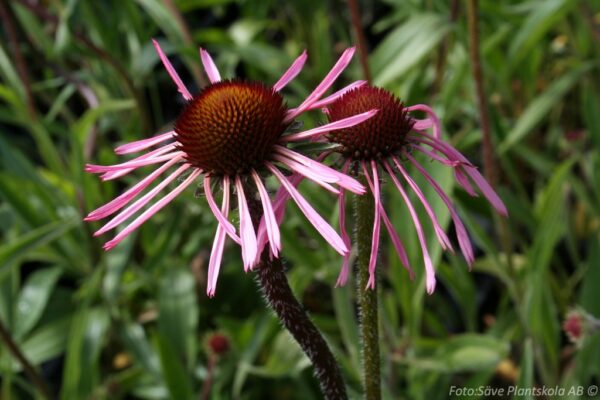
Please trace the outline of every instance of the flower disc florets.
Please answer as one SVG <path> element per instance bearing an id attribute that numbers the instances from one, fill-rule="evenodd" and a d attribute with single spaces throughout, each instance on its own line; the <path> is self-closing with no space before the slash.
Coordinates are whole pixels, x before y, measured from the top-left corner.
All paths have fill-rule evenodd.
<path id="1" fill-rule="evenodd" d="M 401 101 L 390 93 L 382 89 L 365 85 L 347 93 L 338 100 L 328 107 L 329 120 L 333 122 L 347 117 L 373 109 L 379 110 L 375 116 L 364 122 L 352 127 L 331 132 L 328 136 L 329 141 L 343 145 L 341 151 L 346 157 L 354 159 L 370 159 L 386 157 L 398 151 L 404 144 L 407 133 L 412 129 L 414 122 L 408 115 Z"/>
<path id="2" fill-rule="evenodd" d="M 253 168 L 262 165 L 266 157 L 272 153 L 272 148 L 287 127 L 283 120 L 287 109 L 281 95 L 272 88 L 259 83 L 234 80 L 218 82 L 209 86 L 191 100 L 175 123 L 174 130 L 181 149 L 185 154 L 186 160 L 192 165 L 212 174 L 232 176 L 236 174 L 247 173 Z"/>

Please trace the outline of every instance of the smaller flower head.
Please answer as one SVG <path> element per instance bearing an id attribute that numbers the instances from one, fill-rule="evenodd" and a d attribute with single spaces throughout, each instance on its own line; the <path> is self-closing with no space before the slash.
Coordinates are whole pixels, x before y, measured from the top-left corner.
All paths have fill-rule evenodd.
<path id="1" fill-rule="evenodd" d="M 375 284 L 375 273 L 381 222 L 382 220 L 405 268 L 414 276 L 405 250 L 382 204 L 379 174 L 383 171 L 389 175 L 404 201 L 413 220 L 424 258 L 427 292 L 432 293 L 435 287 L 435 273 L 429 253 L 422 225 L 408 192 L 412 190 L 424 208 L 434 228 L 438 240 L 443 249 L 452 250 L 452 245 L 421 189 L 410 175 L 406 166 L 412 165 L 420 173 L 436 192 L 448 208 L 454 223 L 460 247 L 469 265 L 474 261 L 473 251 L 466 230 L 451 201 L 438 184 L 412 155 L 416 151 L 453 169 L 459 185 L 472 195 L 477 195 L 472 185 L 476 185 L 500 214 L 507 215 L 506 208 L 498 196 L 473 165 L 458 151 L 440 138 L 440 122 L 431 108 L 424 105 L 406 106 L 391 93 L 383 89 L 364 85 L 346 93 L 325 109 L 331 123 L 343 120 L 349 116 L 374 108 L 379 110 L 375 116 L 361 124 L 328 133 L 327 138 L 331 143 L 339 144 L 339 150 L 345 161 L 342 173 L 347 173 L 351 165 L 357 166 L 365 176 L 375 203 L 372 245 L 369 267 L 370 277 L 368 286 L 373 288 Z M 343 239 L 349 244 L 349 238 L 345 230 L 345 214 L 344 195 L 342 191 L 339 195 L 340 223 Z M 349 256 L 346 255 L 337 285 L 345 284 L 349 270 Z M 427 118 L 420 120 L 409 115 L 413 111 L 425 111 Z M 433 136 L 425 131 L 433 127 Z"/>
<path id="2" fill-rule="evenodd" d="M 87 172 L 99 173 L 104 180 L 116 179 L 144 166 L 161 165 L 130 189 L 107 204 L 90 213 L 85 220 L 96 221 L 120 212 L 94 234 L 99 235 L 116 228 L 138 213 L 175 179 L 181 180 L 178 186 L 138 215 L 103 247 L 110 250 L 202 176 L 203 188 L 208 204 L 218 223 L 208 268 L 208 295 L 214 295 L 226 237 L 230 238 L 241 246 L 244 269 L 249 270 L 258 262 L 264 246 L 268 243 L 270 253 L 276 257 L 281 247 L 279 228 L 282 215 L 276 215 L 264 181 L 267 176 L 274 176 L 320 234 L 341 254 L 346 254 L 349 250 L 344 241 L 301 195 L 283 171 L 299 174 L 337 194 L 339 190 L 334 185 L 360 194 L 366 190 L 356 181 L 289 148 L 287 144 L 317 137 L 333 130 L 346 128 L 370 118 L 376 111 L 372 110 L 303 132 L 289 133 L 288 129 L 296 117 L 307 111 L 327 106 L 349 90 L 365 83 L 357 82 L 325 98 L 324 94 L 350 62 L 355 49 L 346 50 L 332 69 L 308 97 L 297 108 L 288 108 L 280 91 L 300 72 L 307 58 L 306 52 L 302 53 L 273 86 L 240 80 L 222 80 L 218 69 L 210 56 L 204 49 L 200 49 L 200 56 L 211 84 L 194 97 L 188 90 L 155 40 L 154 45 L 162 62 L 181 94 L 187 102 L 170 132 L 117 147 L 116 154 L 127 154 L 157 148 L 129 161 L 110 166 L 86 165 Z M 261 205 L 264 217 L 262 234 L 257 236 L 248 203 L 255 200 Z M 239 232 L 229 220 L 232 191 L 236 194 L 239 213 Z M 222 202 L 219 208 L 213 194 L 213 185 L 222 189 Z M 143 195 L 140 194 L 155 181 L 159 182 Z"/>

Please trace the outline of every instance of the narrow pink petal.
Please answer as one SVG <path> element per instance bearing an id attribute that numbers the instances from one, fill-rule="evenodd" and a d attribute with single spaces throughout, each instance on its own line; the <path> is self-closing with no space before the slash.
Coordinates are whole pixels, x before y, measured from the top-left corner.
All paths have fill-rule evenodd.
<path id="1" fill-rule="evenodd" d="M 155 48 L 164 66 L 171 77 L 173 81 L 176 85 L 180 93 L 181 93 L 185 100 L 191 100 L 192 96 L 181 80 L 178 74 L 162 50 L 158 42 L 154 39 L 152 39 Z"/>
<path id="2" fill-rule="evenodd" d="M 464 173 L 461 169 L 455 169 L 454 171 L 456 180 L 461 187 L 471 196 L 474 197 L 478 197 L 478 195 L 473 188 L 470 183 L 468 179 Z"/>
<path id="3" fill-rule="evenodd" d="M 107 166 L 90 164 L 86 164 L 85 171 L 93 173 L 100 173 L 118 171 L 132 168 L 136 169 L 145 166 L 160 163 L 171 159 L 184 153 L 180 151 L 175 152 L 169 153 L 156 157 L 150 157 L 142 159 L 137 160 L 133 160 L 118 164 Z"/>
<path id="4" fill-rule="evenodd" d="M 433 122 L 431 119 L 427 118 L 428 119 L 413 119 L 415 122 L 412 128 L 414 130 L 421 131 L 426 130 L 432 127 L 433 126 Z"/>
<path id="5" fill-rule="evenodd" d="M 226 236 L 226 232 L 224 228 L 221 224 L 218 224 L 217 230 L 211 252 L 207 277 L 207 294 L 210 298 L 214 296 L 216 289 L 216 285 L 221 264 L 224 247 Z M 229 177 L 225 176 L 223 179 L 223 197 L 221 211 L 226 220 L 229 213 L 229 202 L 230 184 Z"/>
<path id="6" fill-rule="evenodd" d="M 235 181 L 235 185 L 238 197 L 238 205 L 240 217 L 240 232 L 242 252 L 242 256 L 245 272 L 252 268 L 255 262 L 258 249 L 257 244 L 257 240 L 252 221 L 241 180 L 239 176 L 236 176 Z"/>
<path id="7" fill-rule="evenodd" d="M 302 132 L 286 135 L 281 137 L 279 141 L 283 142 L 298 141 L 313 137 L 331 131 L 351 127 L 360 123 L 370 118 L 377 113 L 378 110 L 374 109 L 369 111 L 326 124 L 322 126 Z"/>
<path id="8" fill-rule="evenodd" d="M 454 158 L 468 165 L 463 166 L 463 169 L 471 178 L 480 189 L 483 194 L 492 205 L 501 215 L 506 216 L 508 215 L 506 207 L 494 190 L 474 166 L 472 166 L 466 157 L 451 145 L 428 135 L 424 134 L 425 137 L 443 147 L 448 153 L 450 157 L 448 158 Z"/>
<path id="9" fill-rule="evenodd" d="M 433 131 L 435 139 L 441 139 L 441 125 L 439 119 L 432 108 L 428 106 L 423 104 L 415 105 L 406 108 L 408 112 L 415 111 L 422 111 L 426 113 L 429 117 L 433 126 Z"/>
<path id="10" fill-rule="evenodd" d="M 139 199 L 130 205 L 124 210 L 112 219 L 101 228 L 93 234 L 94 236 L 98 236 L 114 228 L 134 214 L 137 211 L 143 207 L 150 201 L 165 187 L 191 166 L 186 164 L 181 166 L 175 171 L 162 181 L 155 187 Z"/>
<path id="11" fill-rule="evenodd" d="M 452 251 L 452 245 L 446 234 L 440 225 L 438 219 L 425 196 L 417 184 L 410 176 L 406 170 L 401 164 L 397 157 L 393 155 L 392 159 L 398 169 L 406 181 L 417 196 L 417 197 L 423 206 L 430 219 L 439 242 L 444 250 L 448 249 Z"/>
<path id="12" fill-rule="evenodd" d="M 252 175 L 257 187 L 263 207 L 263 213 L 265 218 L 266 228 L 269 240 L 272 255 L 277 257 L 281 246 L 279 227 L 272 207 L 271 200 L 263 183 L 257 172 L 253 168 Z"/>
<path id="13" fill-rule="evenodd" d="M 147 160 L 162 155 L 174 149 L 176 145 L 170 144 L 159 148 L 146 153 L 133 159 L 128 161 L 132 161 Z M 138 168 L 127 168 L 119 170 L 104 173 L 99 177 L 104 181 L 112 180 L 128 174 L 129 173 L 137 169 Z"/>
<path id="14" fill-rule="evenodd" d="M 483 194 L 492 205 L 496 209 L 498 213 L 504 216 L 508 216 L 508 212 L 504 204 L 497 194 L 494 190 L 476 168 L 472 167 L 464 167 L 464 169 L 469 175 L 480 189 Z"/>
<path id="15" fill-rule="evenodd" d="M 331 244 L 333 248 L 341 254 L 344 255 L 349 252 L 349 250 L 340 236 L 335 231 L 302 196 L 288 180 L 274 165 L 269 162 L 265 162 L 266 165 L 282 184 L 303 213 L 311 223 L 323 237 L 327 242 Z"/>
<path id="16" fill-rule="evenodd" d="M 83 220 L 88 221 L 93 221 L 102 219 L 114 213 L 123 207 L 140 192 L 142 191 L 161 174 L 181 159 L 181 156 L 174 158 L 153 172 L 134 186 L 105 205 L 89 213 L 87 217 Z"/>
<path id="17" fill-rule="evenodd" d="M 282 89 L 291 81 L 297 76 L 302 69 L 307 59 L 307 53 L 305 49 L 300 56 L 296 58 L 296 59 L 288 69 L 281 77 L 273 86 L 274 91 L 279 91 Z"/>
<path id="18" fill-rule="evenodd" d="M 365 162 L 361 161 L 363 172 L 370 188 L 374 199 L 374 223 L 372 231 L 372 236 L 371 251 L 368 268 L 369 274 L 369 278 L 366 289 L 375 289 L 375 272 L 377 261 L 380 237 L 381 216 L 380 209 L 382 208 L 378 176 L 376 163 L 373 159 L 371 162 L 371 168 L 373 175 L 373 179 L 369 176 L 369 172 Z"/>
<path id="19" fill-rule="evenodd" d="M 274 150 L 279 153 L 308 167 L 316 171 L 316 173 L 323 177 L 322 180 L 330 183 L 334 183 L 343 188 L 357 194 L 365 194 L 365 188 L 356 180 L 349 176 L 323 164 L 318 160 L 313 160 L 301 154 L 279 145 L 275 145 Z M 334 180 L 328 180 L 330 179 L 336 179 Z"/>
<path id="20" fill-rule="evenodd" d="M 115 153 L 120 155 L 127 154 L 144 150 L 157 144 L 161 143 L 170 139 L 174 138 L 174 131 L 170 131 L 147 139 L 145 139 L 132 142 L 119 146 L 115 149 Z"/>
<path id="21" fill-rule="evenodd" d="M 305 111 L 321 108 L 331 104 L 350 91 L 361 87 L 368 83 L 364 80 L 358 80 L 335 92 L 329 96 L 312 104 L 310 108 Z"/>
<path id="22" fill-rule="evenodd" d="M 288 122 L 294 119 L 294 118 L 310 108 L 313 103 L 319 100 L 321 96 L 325 93 L 348 65 L 353 57 L 355 50 L 354 46 L 353 48 L 346 49 L 334 66 L 318 86 L 314 90 L 303 102 L 303 103 L 292 112 L 287 115 L 285 121 Z"/>
<path id="23" fill-rule="evenodd" d="M 351 249 L 352 246 L 350 238 L 346 228 L 345 194 L 345 191 L 341 190 L 338 196 L 339 216 L 339 226 L 342 239 L 347 247 Z M 349 252 L 343 256 L 343 261 L 341 270 L 336 283 L 336 287 L 341 287 L 346 285 L 349 274 L 350 266 L 350 260 L 351 252 Z M 342 169 L 342 174 L 347 174 L 350 166 L 351 161 L 348 159 L 345 163 Z"/>
<path id="24" fill-rule="evenodd" d="M 427 247 L 425 236 L 417 214 L 413 206 L 409 197 L 396 177 L 393 171 L 387 162 L 384 160 L 384 165 L 390 176 L 394 182 L 408 208 L 414 223 L 422 250 L 426 273 L 426 289 L 428 294 L 432 294 L 435 289 L 436 282 L 435 273 Z"/>
<path id="25" fill-rule="evenodd" d="M 208 52 L 204 49 L 200 47 L 200 56 L 206 73 L 211 83 L 213 84 L 221 81 L 221 77 L 219 72 L 212 58 Z"/>
<path id="26" fill-rule="evenodd" d="M 209 297 L 214 297 L 216 289 L 216 285 L 220 269 L 223 254 L 226 235 L 225 229 L 219 224 L 217 228 L 216 234 L 214 239 L 210 257 L 207 278 L 207 290 L 206 292 Z"/>
<path id="27" fill-rule="evenodd" d="M 451 160 L 442 157 L 418 145 L 413 143 L 414 144 L 410 144 L 411 147 L 421 152 L 431 158 L 445 165 L 452 167 L 456 167 L 461 165 L 462 163 L 459 161 L 455 160 Z"/>
<path id="28" fill-rule="evenodd" d="M 410 279 L 413 280 L 414 278 L 414 272 L 411 266 L 405 249 L 400 238 L 397 233 L 392 224 L 383 206 L 381 206 L 380 209 L 381 216 L 387 231 L 391 239 L 395 249 L 404 268 L 408 271 Z"/>
<path id="29" fill-rule="evenodd" d="M 195 170 L 179 185 L 171 192 L 154 204 L 138 217 L 130 224 L 112 239 L 103 246 L 107 251 L 113 248 L 127 236 L 131 233 L 170 202 L 193 182 L 194 179 L 200 174 L 200 170 Z"/>
<path id="30" fill-rule="evenodd" d="M 286 166 L 293 172 L 299 173 L 329 191 L 335 194 L 339 194 L 339 190 L 332 186 L 331 184 L 327 183 L 327 177 L 323 177 L 313 170 L 305 165 L 296 161 L 280 155 L 276 154 L 272 156 L 273 160 L 278 161 L 282 163 Z M 338 178 L 328 179 L 331 181 L 336 182 Z"/>
<path id="31" fill-rule="evenodd" d="M 447 207 L 451 215 L 455 228 L 460 248 L 469 266 L 474 262 L 474 255 L 470 240 L 464 225 L 451 201 L 439 185 L 417 161 L 407 152 L 403 152 L 404 156 L 414 165 L 425 178 L 430 183 Z"/>
<path id="32" fill-rule="evenodd" d="M 235 227 L 231 224 L 225 215 L 221 211 L 217 206 L 212 192 L 211 183 L 211 179 L 208 175 L 204 175 L 204 190 L 206 197 L 207 201 L 212 212 L 225 231 L 236 243 L 240 244 L 241 239 L 236 233 Z M 224 195 L 225 197 L 225 190 Z"/>

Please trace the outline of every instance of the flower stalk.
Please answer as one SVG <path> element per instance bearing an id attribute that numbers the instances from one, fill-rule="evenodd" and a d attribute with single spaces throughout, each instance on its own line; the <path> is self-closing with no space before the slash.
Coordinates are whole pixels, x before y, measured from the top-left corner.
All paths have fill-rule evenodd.
<path id="1" fill-rule="evenodd" d="M 357 246 L 357 279 L 356 292 L 359 309 L 359 328 L 361 340 L 364 398 L 368 400 L 377 400 L 381 399 L 380 376 L 379 322 L 378 315 L 378 289 L 376 283 L 372 289 L 368 288 L 370 276 L 369 267 L 372 246 L 371 239 L 373 234 L 375 202 L 371 193 L 360 196 L 354 196 L 355 232 L 355 242 Z M 360 180 L 363 185 L 368 186 L 364 175 Z"/>
<path id="2" fill-rule="evenodd" d="M 268 305 L 274 312 L 282 324 L 294 338 L 311 361 L 318 381 L 325 399 L 330 400 L 344 400 L 348 398 L 345 385 L 338 365 L 327 343 L 291 290 L 280 258 L 270 256 L 268 248 L 265 248 L 261 255 L 260 261 L 256 267 L 257 282 L 263 294 Z M 254 224 L 257 225 L 264 212 L 255 194 L 248 198 L 249 211 Z"/>

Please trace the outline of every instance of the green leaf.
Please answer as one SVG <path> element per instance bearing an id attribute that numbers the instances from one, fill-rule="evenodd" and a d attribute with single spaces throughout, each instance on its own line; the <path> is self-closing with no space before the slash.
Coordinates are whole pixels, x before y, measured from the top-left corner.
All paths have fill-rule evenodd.
<path id="1" fill-rule="evenodd" d="M 534 3 L 531 12 L 525 21 L 520 25 L 519 29 L 514 35 L 511 41 L 511 45 L 508 59 L 512 66 L 518 66 L 522 60 L 540 41 L 548 30 L 556 27 L 557 22 L 564 18 L 571 8 L 576 2 L 572 0 L 542 0 Z"/>
<path id="2" fill-rule="evenodd" d="M 180 359 L 174 349 L 167 340 L 160 335 L 156 335 L 154 339 L 154 344 L 159 353 L 162 373 L 170 394 L 171 399 L 185 400 L 193 398 L 190 376 L 186 371 Z"/>
<path id="3" fill-rule="evenodd" d="M 15 315 L 15 323 L 14 334 L 17 339 L 22 337 L 28 333 L 31 328 L 33 328 L 41 316 L 46 306 L 47 302 L 62 271 L 62 267 L 52 267 L 43 269 L 35 272 L 30 276 L 19 294 L 16 306 Z"/>
<path id="4" fill-rule="evenodd" d="M 405 74 L 435 49 L 451 28 L 446 19 L 436 15 L 424 14 L 411 17 L 408 21 L 389 34 L 373 53 L 371 61 L 374 73 L 374 83 L 379 86 L 384 86 L 394 81 Z"/>
<path id="5" fill-rule="evenodd" d="M 14 240 L 0 247 L 0 277 L 7 272 L 9 265 L 25 255 L 29 252 L 49 243 L 62 235 L 81 222 L 76 219 L 60 221 L 53 222 L 31 231 Z"/>
<path id="6" fill-rule="evenodd" d="M 591 64 L 587 63 L 569 71 L 553 83 L 541 94 L 530 103 L 517 121 L 513 128 L 507 135 L 498 147 L 498 151 L 502 154 L 508 151 L 516 144 L 523 140 L 527 135 L 531 134 L 534 128 L 547 117 L 553 107 L 559 103 L 570 89 L 578 82 L 581 76 L 591 68 Z"/>
<path id="7" fill-rule="evenodd" d="M 189 271 L 178 268 L 169 269 L 161 282 L 158 295 L 159 305 L 159 314 L 158 325 L 162 340 L 167 341 L 177 357 L 185 359 L 188 367 L 192 367 L 195 356 L 197 340 L 195 334 L 198 321 L 198 308 L 193 275 Z"/>

